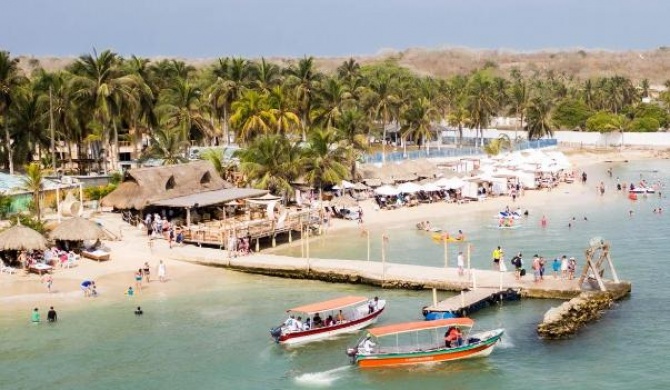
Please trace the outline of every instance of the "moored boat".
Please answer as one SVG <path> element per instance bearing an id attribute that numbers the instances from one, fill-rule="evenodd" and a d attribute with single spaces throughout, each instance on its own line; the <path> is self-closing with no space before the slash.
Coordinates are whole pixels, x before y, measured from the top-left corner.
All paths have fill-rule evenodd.
<path id="1" fill-rule="evenodd" d="M 271 337 L 278 343 L 289 345 L 326 339 L 341 334 L 354 332 L 373 324 L 385 309 L 386 301 L 376 297 L 372 299 L 360 296 L 347 296 L 306 305 L 287 310 L 289 317 L 283 324 L 270 330 Z"/>
<path id="2" fill-rule="evenodd" d="M 358 342 L 355 347 L 347 349 L 347 353 L 351 358 L 353 363 L 362 368 L 369 368 L 441 362 L 489 356 L 502 336 L 505 329 L 498 329 L 475 333 L 469 333 L 475 322 L 469 318 L 451 318 L 439 320 L 403 323 L 374 328 L 370 329 Z"/>

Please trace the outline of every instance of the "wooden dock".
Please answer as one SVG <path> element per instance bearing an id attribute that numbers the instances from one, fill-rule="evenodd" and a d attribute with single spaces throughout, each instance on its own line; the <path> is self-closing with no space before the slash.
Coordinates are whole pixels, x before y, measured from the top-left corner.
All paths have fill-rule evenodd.
<path id="1" fill-rule="evenodd" d="M 502 301 L 509 300 L 518 300 L 520 295 L 518 290 L 511 289 L 501 290 L 498 288 L 476 288 L 478 289 L 462 290 L 460 294 L 441 301 L 431 306 L 424 308 L 424 314 L 433 312 L 444 313 L 450 313 L 457 316 L 465 316 L 491 304 Z"/>

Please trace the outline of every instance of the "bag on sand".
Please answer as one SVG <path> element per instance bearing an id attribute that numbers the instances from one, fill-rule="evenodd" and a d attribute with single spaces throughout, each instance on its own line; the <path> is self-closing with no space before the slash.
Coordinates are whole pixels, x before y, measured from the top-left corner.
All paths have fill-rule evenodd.
<path id="1" fill-rule="evenodd" d="M 522 277 L 526 275 L 526 271 L 525 269 L 521 269 L 520 272 L 520 276 Z"/>

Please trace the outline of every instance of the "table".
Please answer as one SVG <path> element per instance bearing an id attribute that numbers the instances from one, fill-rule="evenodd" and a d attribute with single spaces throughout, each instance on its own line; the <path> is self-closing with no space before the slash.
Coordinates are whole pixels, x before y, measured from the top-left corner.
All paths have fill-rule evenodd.
<path id="1" fill-rule="evenodd" d="M 29 270 L 29 271 L 37 273 L 41 276 L 43 272 L 51 272 L 53 269 L 53 267 L 49 265 L 41 263 L 38 263 L 30 265 Z"/>

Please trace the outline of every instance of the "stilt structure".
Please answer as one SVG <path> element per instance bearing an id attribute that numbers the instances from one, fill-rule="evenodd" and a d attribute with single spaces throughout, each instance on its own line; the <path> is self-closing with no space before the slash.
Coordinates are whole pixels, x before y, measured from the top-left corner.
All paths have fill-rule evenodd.
<path id="1" fill-rule="evenodd" d="M 604 263 L 607 262 L 611 273 L 612 279 L 615 283 L 619 283 L 620 281 L 612 260 L 610 256 L 610 244 L 606 242 L 601 238 L 597 237 L 590 240 L 590 247 L 585 250 L 585 264 L 579 280 L 579 287 L 586 279 L 595 279 L 601 291 L 607 291 L 607 288 L 603 280 L 604 272 L 605 272 Z"/>

